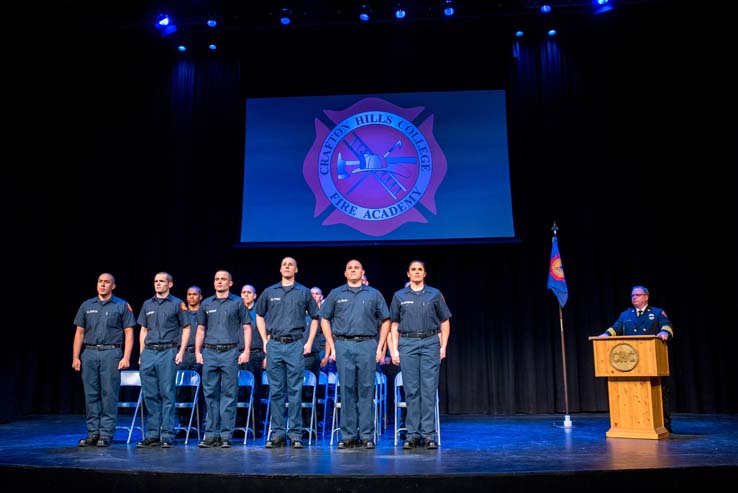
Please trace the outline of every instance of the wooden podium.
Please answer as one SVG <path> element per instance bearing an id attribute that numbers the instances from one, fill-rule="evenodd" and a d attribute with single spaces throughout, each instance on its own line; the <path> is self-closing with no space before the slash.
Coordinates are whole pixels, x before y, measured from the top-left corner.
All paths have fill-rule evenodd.
<path id="1" fill-rule="evenodd" d="M 655 336 L 598 336 L 588 338 L 593 341 L 595 372 L 595 377 L 608 377 L 609 402 L 611 427 L 605 436 L 613 438 L 661 439 L 670 436 L 663 423 L 663 411 L 662 390 L 660 377 L 669 375 L 668 352 L 666 342 Z"/>

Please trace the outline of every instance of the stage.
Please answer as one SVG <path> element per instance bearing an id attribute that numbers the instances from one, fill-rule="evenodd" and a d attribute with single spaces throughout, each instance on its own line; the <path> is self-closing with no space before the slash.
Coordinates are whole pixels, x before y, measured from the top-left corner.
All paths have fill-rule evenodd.
<path id="1" fill-rule="evenodd" d="M 417 490 L 438 492 L 461 491 L 643 491 L 653 489 L 692 488 L 729 489 L 725 482 L 738 480 L 738 415 L 674 414 L 674 434 L 663 440 L 605 438 L 609 425 L 608 414 L 572 414 L 572 427 L 564 428 L 564 415 L 468 416 L 441 416 L 441 447 L 437 450 L 414 449 L 409 451 L 393 446 L 393 427 L 386 428 L 374 450 L 353 449 L 339 450 L 329 444 L 329 436 L 314 441 L 303 449 L 265 449 L 263 438 L 251 439 L 243 446 L 241 433 L 236 435 L 232 449 L 200 449 L 194 436 L 186 446 L 181 435 L 172 449 L 136 449 L 140 434 L 135 430 L 130 444 L 126 444 L 127 432 L 118 431 L 110 448 L 79 448 L 76 443 L 86 434 L 82 415 L 39 415 L 0 425 L 0 470 L 5 481 L 31 491 L 62 488 L 77 491 L 207 491 L 214 493 L 249 490 L 284 491 L 402 491 Z"/>

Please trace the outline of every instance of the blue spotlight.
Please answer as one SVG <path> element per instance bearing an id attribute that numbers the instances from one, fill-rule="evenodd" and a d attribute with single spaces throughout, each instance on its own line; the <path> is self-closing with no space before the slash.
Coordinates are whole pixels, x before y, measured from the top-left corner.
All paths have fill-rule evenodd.
<path id="1" fill-rule="evenodd" d="M 397 3 L 394 13 L 395 18 L 399 20 L 404 19 L 406 16 L 406 11 L 405 11 L 400 3 Z"/>
<path id="2" fill-rule="evenodd" d="M 519 38 L 523 37 L 524 35 L 524 31 L 520 30 L 518 30 L 515 32 L 515 36 Z"/>
<path id="3" fill-rule="evenodd" d="M 551 6 L 547 4 L 543 4 L 540 8 L 540 12 L 544 14 L 550 13 L 552 9 L 552 7 Z"/>
<path id="4" fill-rule="evenodd" d="M 454 15 L 455 13 L 454 1 L 452 0 L 444 0 L 444 5 L 443 10 L 444 16 L 449 17 Z"/>
<path id="5" fill-rule="evenodd" d="M 360 21 L 365 22 L 369 21 L 371 17 L 371 9 L 368 4 L 362 4 L 359 11 L 359 16 Z"/>
<path id="6" fill-rule="evenodd" d="M 179 45 L 177 48 L 178 51 L 181 52 L 186 52 L 187 49 L 186 46 L 182 45 Z"/>
<path id="7" fill-rule="evenodd" d="M 218 48 L 217 47 L 215 44 L 209 44 L 208 47 L 209 50 L 214 51 Z"/>
<path id="8" fill-rule="evenodd" d="M 161 14 L 157 17 L 156 24 L 157 29 L 161 29 L 172 24 L 172 21 L 170 17 L 166 14 Z"/>
<path id="9" fill-rule="evenodd" d="M 593 5 L 595 9 L 594 14 L 596 15 L 613 10 L 614 8 L 610 0 L 592 0 Z"/>
<path id="10" fill-rule="evenodd" d="M 555 29 L 549 29 L 547 33 L 549 37 L 552 37 L 556 35 L 557 34 L 557 30 Z"/>
<path id="11" fill-rule="evenodd" d="M 162 38 L 171 35 L 177 31 L 177 27 L 174 23 L 172 19 L 166 14 L 160 14 L 157 18 L 154 27 L 159 31 Z"/>
<path id="12" fill-rule="evenodd" d="M 216 27 L 217 23 L 217 21 L 213 19 L 211 19 L 206 22 L 206 24 L 207 26 L 212 28 Z"/>
<path id="13" fill-rule="evenodd" d="M 280 23 L 283 25 L 289 25 L 291 22 L 291 10 L 287 8 L 283 8 L 282 10 L 281 8 L 280 19 Z"/>

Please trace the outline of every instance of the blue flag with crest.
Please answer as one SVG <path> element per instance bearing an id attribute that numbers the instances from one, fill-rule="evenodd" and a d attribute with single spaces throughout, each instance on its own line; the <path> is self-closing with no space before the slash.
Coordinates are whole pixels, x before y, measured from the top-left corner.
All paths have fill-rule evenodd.
<path id="1" fill-rule="evenodd" d="M 557 236 L 554 236 L 552 240 L 552 248 L 549 267 L 549 275 L 548 277 L 547 288 L 553 291 L 557 298 L 560 306 L 563 308 L 568 298 L 568 290 L 565 279 L 563 267 L 559 251 L 557 240 Z"/>

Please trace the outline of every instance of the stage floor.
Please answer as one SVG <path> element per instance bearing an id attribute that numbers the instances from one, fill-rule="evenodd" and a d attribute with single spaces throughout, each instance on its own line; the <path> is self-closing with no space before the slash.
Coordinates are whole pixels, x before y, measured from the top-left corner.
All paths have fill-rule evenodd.
<path id="1" fill-rule="evenodd" d="M 407 451 L 393 445 L 393 428 L 387 428 L 374 450 L 353 449 L 341 450 L 329 445 L 329 437 L 317 439 L 303 449 L 265 449 L 263 438 L 249 439 L 245 446 L 239 432 L 231 449 L 198 449 L 196 435 L 184 446 L 184 437 L 178 437 L 175 447 L 170 449 L 136 449 L 141 434 L 135 430 L 130 444 L 126 444 L 127 432 L 118 431 L 110 448 L 79 448 L 76 443 L 86 434 L 82 415 L 55 415 L 33 416 L 0 425 L 0 469 L 4 476 L 14 470 L 17 477 L 30 481 L 45 476 L 71 478 L 60 473 L 65 470 L 98 478 L 105 474 L 126 473 L 141 476 L 162 474 L 197 475 L 200 479 L 233 477 L 269 480 L 280 479 L 287 490 L 290 478 L 355 478 L 414 479 L 410 483 L 427 490 L 418 480 L 425 478 L 466 478 L 471 489 L 488 487 L 483 478 L 507 477 L 506 485 L 514 478 L 541 476 L 547 478 L 613 471 L 663 470 L 671 479 L 693 477 L 738 479 L 738 415 L 674 414 L 673 435 L 661 440 L 606 438 L 609 422 L 608 414 L 572 414 L 572 427 L 564 428 L 564 415 L 468 416 L 441 416 L 441 447 L 437 450 L 416 449 Z M 583 487 L 594 476 L 584 475 Z M 342 488 L 362 492 L 361 486 Z M 97 484 L 98 489 L 106 489 L 105 485 Z M 327 488 L 340 487 L 332 483 Z"/>

